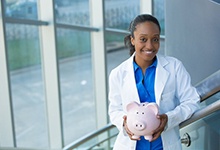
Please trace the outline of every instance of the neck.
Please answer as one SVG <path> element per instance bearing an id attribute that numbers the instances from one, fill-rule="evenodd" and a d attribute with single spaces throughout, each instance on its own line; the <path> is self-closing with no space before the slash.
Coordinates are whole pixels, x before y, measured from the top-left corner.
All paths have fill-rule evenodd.
<path id="1" fill-rule="evenodd" d="M 145 70 L 151 65 L 152 65 L 155 59 L 154 57 L 154 59 L 150 61 L 146 61 L 138 59 L 137 60 L 134 56 L 134 61 L 136 62 L 139 67 L 141 67 L 142 70 L 145 74 Z"/>

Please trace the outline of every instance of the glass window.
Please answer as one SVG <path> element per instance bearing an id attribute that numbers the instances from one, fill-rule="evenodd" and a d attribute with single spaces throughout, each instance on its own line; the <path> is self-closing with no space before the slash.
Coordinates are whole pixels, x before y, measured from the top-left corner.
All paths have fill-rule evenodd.
<path id="1" fill-rule="evenodd" d="M 124 35 L 121 35 L 112 33 L 108 33 L 106 36 L 106 41 L 107 41 L 106 45 L 107 55 L 107 72 L 109 76 L 111 70 L 117 66 L 124 60 L 130 56 L 129 53 L 129 49 L 124 47 Z"/>
<path id="2" fill-rule="evenodd" d="M 186 133 L 187 133 L 191 136 L 191 140 L 193 139 L 192 143 L 191 141 L 190 149 L 208 149 L 206 150 L 218 149 L 220 148 L 220 144 L 219 142 L 220 136 L 220 132 L 219 128 L 220 120 L 219 115 L 220 117 L 220 110 L 217 110 L 209 115 L 198 120 L 187 126 L 186 126 L 180 130 L 180 134 L 183 135 Z M 220 98 L 220 92 L 217 93 L 211 96 L 204 101 L 199 104 L 201 108 L 202 109 L 208 106 L 214 105 L 213 103 L 217 102 Z M 188 147 L 186 147 L 184 144 L 183 149 L 184 150 L 186 150 L 190 148 Z M 211 139 L 210 141 L 210 137 L 212 137 Z"/>
<path id="3" fill-rule="evenodd" d="M 90 24 L 89 5 L 89 0 L 55 0 L 55 7 L 56 21 L 59 23 L 69 24 L 82 25 L 88 25 Z"/>
<path id="4" fill-rule="evenodd" d="M 140 1 L 138 0 L 105 0 L 105 16 L 106 26 L 107 28 L 111 28 L 122 29 L 127 30 L 131 21 L 132 20 L 139 14 L 140 10 Z"/>
<path id="5" fill-rule="evenodd" d="M 61 96 L 63 125 L 64 139 L 64 144 L 66 145 L 78 139 L 88 133 L 96 130 L 96 114 L 94 90 L 93 79 L 92 65 L 91 52 L 90 33 L 83 31 L 78 31 L 63 29 L 58 28 L 57 31 L 57 43 L 59 63 L 60 82 Z"/>
<path id="6" fill-rule="evenodd" d="M 140 12 L 140 1 L 138 0 L 137 1 L 131 0 L 105 0 L 105 17 L 106 27 L 109 28 L 128 30 L 130 23 Z M 112 69 L 118 65 L 124 60 L 130 56 L 129 54 L 129 50 L 124 46 L 124 39 L 125 35 L 121 34 L 116 34 L 108 32 L 106 35 L 105 39 L 107 50 L 107 69 L 108 75 Z"/>
<path id="7" fill-rule="evenodd" d="M 10 80 L 11 94 L 13 107 L 15 132 L 16 136 L 16 143 L 18 147 L 28 147 L 47 148 L 49 147 L 47 126 L 45 106 L 45 97 L 43 79 L 42 74 L 41 59 L 40 48 L 39 44 L 38 27 L 34 26 L 14 24 L 6 24 L 7 50 L 7 56 L 10 73 Z"/>
<path id="8" fill-rule="evenodd" d="M 165 1 L 161 0 L 153 0 L 153 15 L 157 18 L 160 23 L 161 27 L 161 35 L 165 35 L 165 16 L 164 12 L 165 14 L 164 10 L 165 6 Z"/>
<path id="9" fill-rule="evenodd" d="M 6 3 L 5 9 L 6 7 L 5 11 L 6 11 L 5 13 L 7 17 L 21 18 L 28 19 L 32 19 L 37 20 L 38 18 L 37 4 L 37 0 L 4 0 L 6 1 L 5 5 Z"/>

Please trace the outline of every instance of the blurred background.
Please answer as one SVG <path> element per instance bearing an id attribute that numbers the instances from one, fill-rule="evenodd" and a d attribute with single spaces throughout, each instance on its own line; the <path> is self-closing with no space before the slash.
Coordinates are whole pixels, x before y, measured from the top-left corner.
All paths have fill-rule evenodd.
<path id="1" fill-rule="evenodd" d="M 175 56 L 182 61 L 192 77 L 192 82 L 194 85 L 198 83 L 206 77 L 220 68 L 219 50 L 220 46 L 219 38 L 220 32 L 220 22 L 218 14 L 220 13 L 220 7 L 218 3 L 207 0 L 184 1 L 140 0 L 31 0 L 1 0 L 0 17 L 0 116 L 0 147 L 23 148 L 54 149 L 60 149 L 83 136 L 104 126 L 109 123 L 107 112 L 108 100 L 107 101 L 108 89 L 108 76 L 111 70 L 129 57 L 129 51 L 124 45 L 123 39 L 125 35 L 129 34 L 128 29 L 130 23 L 138 14 L 145 13 L 153 14 L 159 21 L 162 29 L 161 36 L 160 54 Z"/>

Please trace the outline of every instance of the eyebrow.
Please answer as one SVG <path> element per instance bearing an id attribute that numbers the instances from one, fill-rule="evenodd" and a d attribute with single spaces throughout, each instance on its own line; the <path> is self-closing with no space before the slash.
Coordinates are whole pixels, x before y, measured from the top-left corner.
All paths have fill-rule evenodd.
<path id="1" fill-rule="evenodd" d="M 152 35 L 154 36 L 160 36 L 160 34 L 156 34 L 158 33 L 154 34 Z M 148 36 L 148 34 L 138 34 L 144 36 Z"/>

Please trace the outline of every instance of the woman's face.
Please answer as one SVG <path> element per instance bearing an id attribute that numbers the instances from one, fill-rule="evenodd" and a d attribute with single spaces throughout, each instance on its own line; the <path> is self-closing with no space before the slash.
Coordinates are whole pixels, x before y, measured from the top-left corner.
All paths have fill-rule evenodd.
<path id="1" fill-rule="evenodd" d="M 136 54 L 135 55 L 135 61 L 141 63 L 147 63 L 149 66 L 153 61 L 153 60 L 157 53 L 159 49 L 160 43 L 160 33 L 159 28 L 155 23 L 148 21 L 141 23 L 136 26 L 136 30 L 134 32 L 134 37 L 131 37 L 131 42 L 135 49 Z"/>

